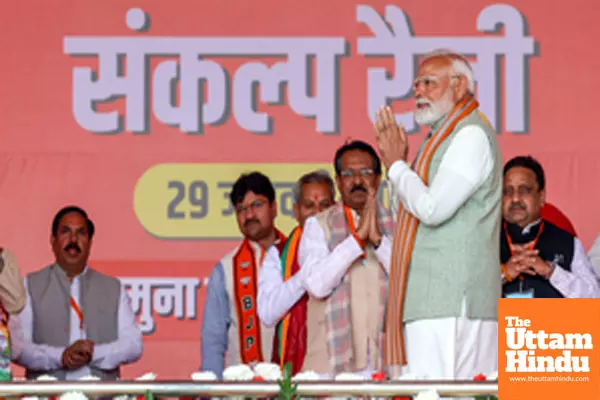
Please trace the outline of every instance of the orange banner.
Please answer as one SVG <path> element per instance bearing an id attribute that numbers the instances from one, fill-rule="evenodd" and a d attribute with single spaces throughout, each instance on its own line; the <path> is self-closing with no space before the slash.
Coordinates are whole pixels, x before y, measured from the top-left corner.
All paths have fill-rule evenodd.
<path id="1" fill-rule="evenodd" d="M 146 337 L 143 360 L 124 371 L 127 377 L 154 370 L 161 378 L 186 378 L 200 366 L 200 324 L 207 278 L 214 263 L 241 239 L 227 195 L 239 173 L 259 168 L 274 180 L 280 209 L 277 224 L 286 234 L 294 226 L 291 187 L 300 174 L 324 165 L 331 171 L 334 152 L 349 137 L 373 142 L 372 125 L 377 107 L 389 102 L 410 134 L 411 159 L 426 132 L 413 122 L 411 89 L 419 56 L 437 48 L 449 48 L 467 55 L 473 64 L 481 109 L 498 131 L 504 159 L 520 154 L 533 154 L 546 168 L 548 199 L 568 214 L 585 244 L 590 246 L 598 231 L 596 176 L 600 175 L 599 139 L 595 128 L 586 119 L 597 98 L 597 60 L 588 42 L 600 33 L 596 0 L 558 6 L 531 0 L 498 3 L 488 0 L 454 2 L 314 1 L 141 1 L 113 0 L 76 2 L 59 0 L 48 2 L 8 2 L 0 15 L 2 62 L 2 137 L 0 153 L 0 244 L 14 252 L 27 273 L 54 261 L 48 241 L 51 221 L 58 208 L 75 203 L 86 210 L 97 225 L 90 265 L 124 280 Z"/>
<path id="2" fill-rule="evenodd" d="M 499 306 L 499 399 L 523 400 L 536 399 L 560 400 L 568 398 L 595 399 L 600 398 L 600 350 L 594 344 L 600 337 L 600 299 L 501 299 Z"/>

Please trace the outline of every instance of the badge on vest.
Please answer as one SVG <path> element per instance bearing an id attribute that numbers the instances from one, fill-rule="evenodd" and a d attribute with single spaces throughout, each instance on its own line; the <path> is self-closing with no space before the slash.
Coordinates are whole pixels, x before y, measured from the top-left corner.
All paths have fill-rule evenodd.
<path id="1" fill-rule="evenodd" d="M 243 277 L 241 278 L 240 279 L 240 283 L 242 283 L 242 285 L 247 286 L 251 279 L 250 277 Z"/>
<path id="2" fill-rule="evenodd" d="M 565 264 L 564 255 L 562 254 L 555 254 L 553 259 L 552 264 L 556 264 L 561 265 L 561 266 Z"/>
<path id="3" fill-rule="evenodd" d="M 530 289 L 525 291 L 515 292 L 505 294 L 506 299 L 507 298 L 534 298 L 534 289 Z"/>

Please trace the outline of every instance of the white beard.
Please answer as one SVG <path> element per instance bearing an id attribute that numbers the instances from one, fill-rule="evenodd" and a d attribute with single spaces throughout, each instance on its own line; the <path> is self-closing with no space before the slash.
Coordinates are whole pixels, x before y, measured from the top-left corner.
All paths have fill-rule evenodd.
<path id="1" fill-rule="evenodd" d="M 437 102 L 431 102 L 423 98 L 417 100 L 417 105 L 422 104 L 427 104 L 429 107 L 419 108 L 416 109 L 414 115 L 415 121 L 420 125 L 430 126 L 442 118 L 451 111 L 454 105 L 450 98 L 448 90 Z"/>

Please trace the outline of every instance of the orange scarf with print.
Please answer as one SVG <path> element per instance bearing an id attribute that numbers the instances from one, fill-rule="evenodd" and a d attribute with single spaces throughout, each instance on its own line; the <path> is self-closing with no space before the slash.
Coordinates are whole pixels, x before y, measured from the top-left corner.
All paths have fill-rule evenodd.
<path id="1" fill-rule="evenodd" d="M 238 325 L 240 356 L 242 363 L 251 365 L 264 361 L 262 350 L 261 335 L 261 326 L 257 311 L 257 305 L 258 271 L 264 259 L 266 249 L 261 246 L 259 256 L 256 257 L 254 249 L 247 237 L 241 245 L 233 259 L 234 300 L 238 318 Z M 276 240 L 274 244 L 281 251 L 287 239 L 280 231 L 276 230 Z M 259 259 L 259 265 L 255 262 Z"/>

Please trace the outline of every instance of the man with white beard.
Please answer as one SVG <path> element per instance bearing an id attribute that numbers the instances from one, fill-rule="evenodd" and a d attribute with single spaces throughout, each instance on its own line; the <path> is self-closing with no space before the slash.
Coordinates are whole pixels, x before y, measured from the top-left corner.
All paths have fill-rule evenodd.
<path id="1" fill-rule="evenodd" d="M 381 107 L 374 129 L 391 188 L 393 209 L 397 207 L 386 323 L 386 363 L 389 375 L 398 376 L 403 365 L 407 365 L 406 372 L 424 379 L 471 379 L 478 374 L 497 371 L 497 304 L 501 288 L 499 260 L 499 238 L 501 215 L 502 159 L 494 130 L 478 110 L 478 104 L 474 97 L 474 78 L 469 62 L 460 55 L 447 51 L 437 51 L 425 57 L 420 66 L 414 85 L 416 104 L 415 120 L 431 129 L 419 149 L 413 165 L 407 164 L 408 140 L 403 127 L 398 125 L 390 107 Z"/>

